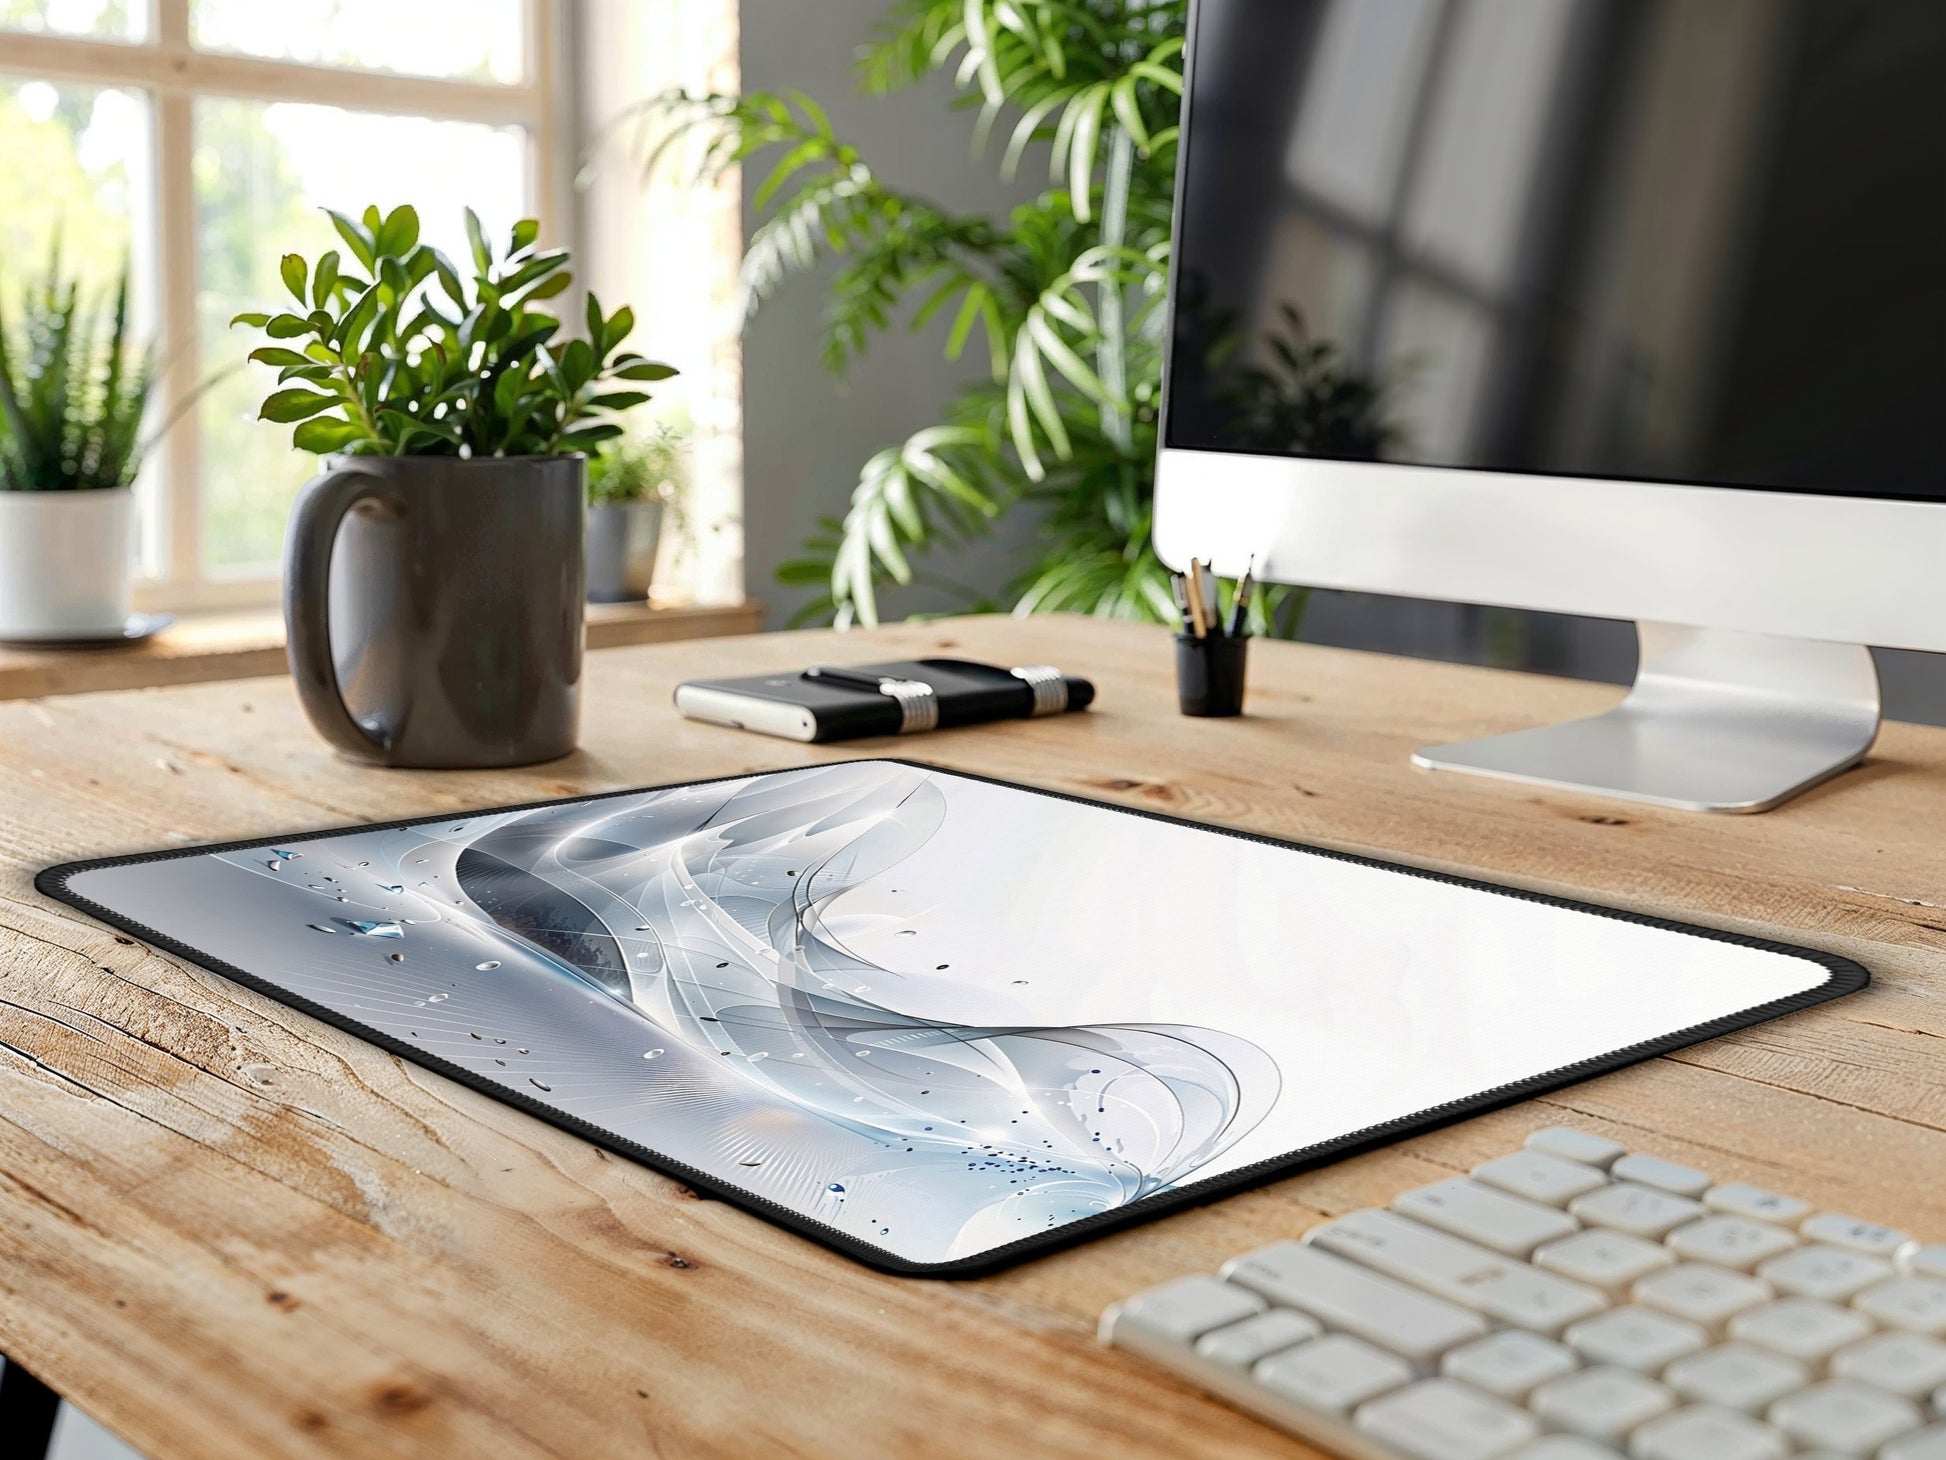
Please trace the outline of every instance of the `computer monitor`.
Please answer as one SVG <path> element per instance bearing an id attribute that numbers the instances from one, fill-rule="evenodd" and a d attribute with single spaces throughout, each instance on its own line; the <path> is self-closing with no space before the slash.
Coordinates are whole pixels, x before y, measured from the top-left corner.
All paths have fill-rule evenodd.
<path id="1" fill-rule="evenodd" d="M 1946 651 L 1946 0 L 1195 0 L 1191 18 L 1155 542 L 1172 567 L 1197 556 L 1234 575 L 1252 559 L 1265 580 L 1638 620 L 1643 657 L 1634 690 L 1610 715 L 1420 752 L 1416 762 L 1694 809 L 1762 810 L 1861 759 L 1879 727 L 1878 683 L 1866 644 Z"/>

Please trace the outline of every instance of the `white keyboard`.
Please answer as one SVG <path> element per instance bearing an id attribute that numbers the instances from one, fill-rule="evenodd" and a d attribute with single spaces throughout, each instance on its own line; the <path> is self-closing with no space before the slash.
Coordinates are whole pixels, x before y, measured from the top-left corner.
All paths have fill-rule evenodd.
<path id="1" fill-rule="evenodd" d="M 1389 1210 L 1361 1210 L 1225 1264 L 1219 1276 L 1187 1276 L 1114 1304 L 1101 1316 L 1101 1341 L 1133 1352 L 1325 1449 L 1369 1460 L 1786 1460 L 1849 1456 L 1893 1460 L 1946 1460 L 1946 1245 L 1922 1245 L 1905 1233 L 1657 1158 L 1576 1129 L 1537 1130 L 1521 1150 L 1396 1198 Z"/>

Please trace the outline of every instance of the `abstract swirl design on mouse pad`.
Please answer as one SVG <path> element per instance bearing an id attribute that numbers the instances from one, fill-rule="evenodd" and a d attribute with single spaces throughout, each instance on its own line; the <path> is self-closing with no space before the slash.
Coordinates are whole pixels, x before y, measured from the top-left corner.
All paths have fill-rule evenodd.
<path id="1" fill-rule="evenodd" d="M 923 769 L 868 762 L 318 840 L 174 863 L 256 878 L 249 898 L 223 897 L 246 923 L 196 934 L 203 948 L 403 1040 L 794 1210 L 921 1262 L 979 1253 L 1183 1183 L 1249 1132 L 1275 1105 L 1281 1081 L 1272 1059 L 1240 1035 L 1178 1024 L 1047 1025 L 1031 1019 L 1019 985 L 1030 956 L 998 966 L 895 971 L 847 945 L 919 938 L 927 910 L 896 914 L 899 868 L 942 829 L 950 802 Z M 847 913 L 847 893 L 872 888 L 872 911 Z"/>

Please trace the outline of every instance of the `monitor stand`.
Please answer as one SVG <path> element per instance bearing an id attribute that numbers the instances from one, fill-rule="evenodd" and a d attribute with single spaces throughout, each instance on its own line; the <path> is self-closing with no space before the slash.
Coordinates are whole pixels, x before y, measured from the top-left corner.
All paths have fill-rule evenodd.
<path id="1" fill-rule="evenodd" d="M 1638 625 L 1641 653 L 1635 684 L 1620 705 L 1601 716 L 1418 751 L 1412 762 L 1426 769 L 1454 770 L 1692 811 L 1760 813 L 1859 762 L 1876 738 L 1880 717 L 1879 682 L 1869 648 L 1855 645 L 1645 622 Z"/>

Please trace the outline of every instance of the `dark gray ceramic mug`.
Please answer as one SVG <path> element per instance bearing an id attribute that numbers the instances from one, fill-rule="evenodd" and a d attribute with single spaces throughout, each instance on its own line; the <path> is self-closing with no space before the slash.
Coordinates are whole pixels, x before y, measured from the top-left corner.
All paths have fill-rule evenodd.
<path id="1" fill-rule="evenodd" d="M 435 457 L 337 456 L 299 494 L 287 536 L 284 587 L 289 659 L 303 708 L 324 739 L 354 758 L 399 767 L 482 768 L 526 764 L 567 755 L 576 743 L 583 642 L 585 463 L 584 456 L 469 459 Z"/>

